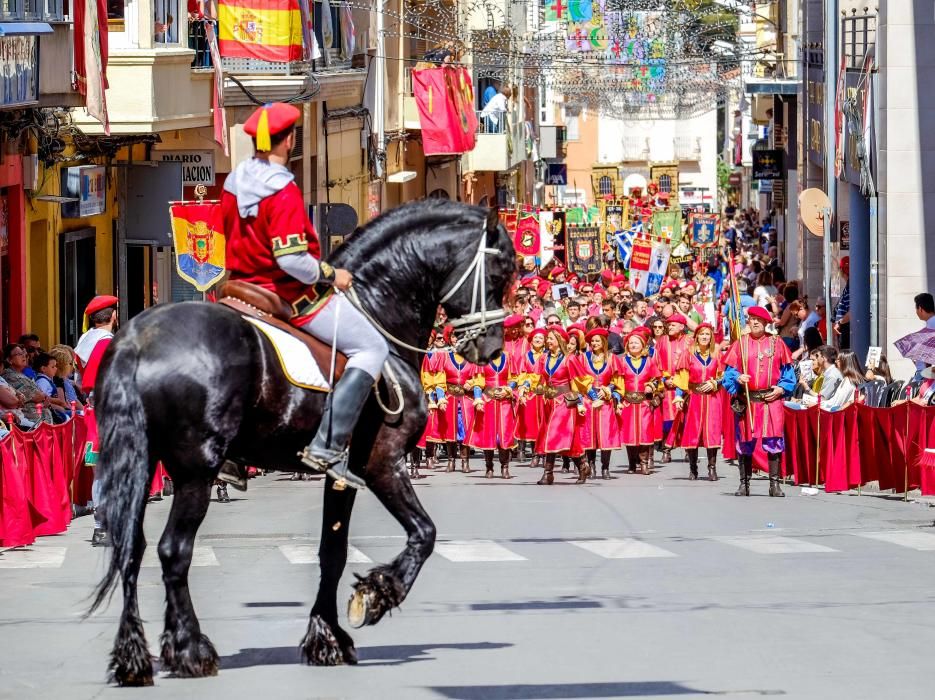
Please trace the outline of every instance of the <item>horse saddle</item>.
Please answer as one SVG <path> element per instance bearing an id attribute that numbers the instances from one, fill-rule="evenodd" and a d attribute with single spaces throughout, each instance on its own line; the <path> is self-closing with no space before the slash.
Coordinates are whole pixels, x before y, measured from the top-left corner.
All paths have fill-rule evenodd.
<path id="1" fill-rule="evenodd" d="M 292 316 L 292 309 L 284 300 L 274 293 L 257 285 L 238 280 L 229 280 L 219 285 L 217 297 L 219 303 L 229 307 L 251 321 L 266 335 L 276 348 L 279 359 L 287 376 L 293 383 L 310 388 L 322 389 L 318 381 L 297 379 L 286 355 L 288 348 L 296 348 L 296 339 L 311 353 L 325 385 L 330 372 L 332 349 L 330 345 L 295 327 L 289 322 Z M 334 381 L 342 376 L 347 360 L 346 354 L 338 352 L 335 358 Z M 294 340 L 289 341 L 281 334 L 286 334 Z"/>

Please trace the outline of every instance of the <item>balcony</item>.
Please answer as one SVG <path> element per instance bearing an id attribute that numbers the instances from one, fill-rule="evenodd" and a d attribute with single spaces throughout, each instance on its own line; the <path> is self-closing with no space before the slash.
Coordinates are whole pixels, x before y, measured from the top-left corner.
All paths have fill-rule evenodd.
<path id="1" fill-rule="evenodd" d="M 479 125 L 475 149 L 464 155 L 462 167 L 465 172 L 478 171 L 506 171 L 510 170 L 526 159 L 524 124 L 519 118 L 518 110 L 513 110 L 504 114 L 500 114 L 497 119 L 482 116 L 480 112 L 477 113 Z"/>
<path id="2" fill-rule="evenodd" d="M 674 155 L 676 160 L 685 161 L 697 161 L 701 160 L 701 141 L 700 137 L 684 137 L 678 136 L 673 139 Z"/>
<path id="3" fill-rule="evenodd" d="M 645 137 L 638 137 L 630 136 L 621 138 L 622 154 L 622 161 L 645 161 L 649 159 L 650 148 L 649 145 L 649 139 Z"/>

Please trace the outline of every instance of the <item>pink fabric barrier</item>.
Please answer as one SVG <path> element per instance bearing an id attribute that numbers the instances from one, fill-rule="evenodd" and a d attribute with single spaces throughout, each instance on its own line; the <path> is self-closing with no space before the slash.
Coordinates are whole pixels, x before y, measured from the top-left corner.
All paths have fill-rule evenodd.
<path id="1" fill-rule="evenodd" d="M 0 441 L 0 546 L 9 547 L 29 544 L 39 536 L 63 532 L 71 521 L 72 502 L 85 504 L 90 496 L 90 470 L 83 467 L 86 430 L 84 417 L 78 417 L 58 426 L 42 424 L 36 430 L 25 432 L 14 427 L 11 433 Z"/>

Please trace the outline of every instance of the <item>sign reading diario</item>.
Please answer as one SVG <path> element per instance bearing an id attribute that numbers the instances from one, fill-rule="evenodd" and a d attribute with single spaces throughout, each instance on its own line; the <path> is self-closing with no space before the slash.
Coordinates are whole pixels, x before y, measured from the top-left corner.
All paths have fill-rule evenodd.
<path id="1" fill-rule="evenodd" d="M 163 162 L 178 162 L 182 164 L 182 171 L 183 185 L 187 186 L 204 185 L 213 186 L 215 182 L 215 173 L 214 152 L 210 150 L 180 150 L 164 151 L 158 150 L 153 152 L 153 159 Z"/>

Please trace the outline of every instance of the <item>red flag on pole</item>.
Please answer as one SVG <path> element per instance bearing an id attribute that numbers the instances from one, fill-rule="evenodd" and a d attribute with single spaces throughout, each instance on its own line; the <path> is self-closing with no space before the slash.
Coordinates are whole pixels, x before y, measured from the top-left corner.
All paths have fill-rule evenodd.
<path id="1" fill-rule="evenodd" d="M 478 123 L 474 109 L 473 84 L 466 68 L 444 67 L 412 71 L 413 91 L 419 113 L 424 155 L 457 154 L 468 152 L 474 149 Z"/>

